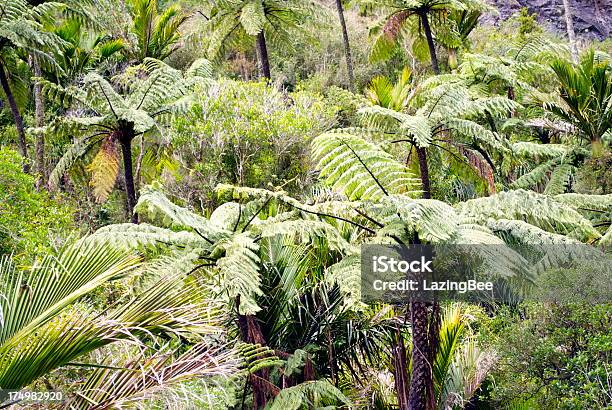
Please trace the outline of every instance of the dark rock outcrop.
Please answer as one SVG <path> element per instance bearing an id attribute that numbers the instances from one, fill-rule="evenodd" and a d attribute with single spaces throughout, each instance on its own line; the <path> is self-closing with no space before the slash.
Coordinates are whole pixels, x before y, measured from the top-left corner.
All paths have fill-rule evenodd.
<path id="1" fill-rule="evenodd" d="M 576 37 L 596 38 L 602 40 L 612 36 L 612 0 L 571 0 Z M 527 7 L 531 13 L 537 13 L 539 22 L 546 27 L 562 34 L 566 33 L 563 4 L 563 0 L 487 0 L 499 10 L 499 16 L 489 16 L 485 19 L 494 23 L 506 19 L 519 11 L 522 7 Z"/>

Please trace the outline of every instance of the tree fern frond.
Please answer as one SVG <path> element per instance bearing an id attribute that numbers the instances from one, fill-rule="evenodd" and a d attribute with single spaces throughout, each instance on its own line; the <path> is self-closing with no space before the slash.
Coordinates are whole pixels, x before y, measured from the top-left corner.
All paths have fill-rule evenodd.
<path id="1" fill-rule="evenodd" d="M 262 224 L 260 235 L 265 238 L 281 235 L 289 239 L 294 239 L 301 243 L 307 244 L 312 243 L 317 239 L 324 240 L 331 250 L 341 251 L 345 251 L 349 248 L 349 244 L 345 241 L 337 230 L 331 225 L 325 222 L 313 220 L 293 220 L 277 222 L 272 224 Z"/>
<path id="2" fill-rule="evenodd" d="M 488 130 L 476 122 L 468 120 L 456 118 L 450 118 L 446 123 L 447 126 L 454 131 L 465 136 L 469 137 L 490 147 L 500 151 L 507 151 L 507 145 L 500 135 L 495 132 Z"/>
<path id="3" fill-rule="evenodd" d="M 574 231 L 585 240 L 600 238 L 600 235 L 590 222 L 581 215 L 575 209 L 556 201 L 551 197 L 533 192 L 521 190 L 514 191 L 503 192 L 484 198 L 473 199 L 457 204 L 456 208 L 461 216 L 475 218 L 485 223 L 489 218 L 500 219 L 516 219 L 525 221 L 549 231 L 562 234 L 567 234 Z"/>
<path id="4" fill-rule="evenodd" d="M 319 379 L 321 380 L 307 381 L 292 387 L 282 389 L 270 406 L 270 410 L 299 410 L 304 405 L 323 409 L 326 404 L 332 404 L 334 408 L 338 405 L 349 407 L 351 403 L 346 396 L 326 379 Z"/>
<path id="5" fill-rule="evenodd" d="M 222 253 L 225 255 L 218 259 L 216 265 L 221 273 L 220 282 L 220 286 L 221 296 L 227 297 L 229 303 L 233 303 L 238 296 L 240 301 L 239 310 L 240 314 L 254 314 L 261 309 L 257 304 L 256 298 L 262 295 L 261 284 L 261 279 L 259 273 L 259 265 L 260 259 L 257 253 L 259 247 L 249 233 L 241 233 L 230 238 L 219 241 L 212 253 L 213 259 L 216 253 Z"/>
<path id="6" fill-rule="evenodd" d="M 104 138 L 85 138 L 72 145 L 64 154 L 52 171 L 49 177 L 49 187 L 52 189 L 57 189 L 61 180 L 64 175 L 94 147 L 100 143 Z"/>
<path id="7" fill-rule="evenodd" d="M 154 226 L 144 223 L 136 225 L 129 223 L 123 224 L 115 224 L 106 226 L 99 229 L 93 234 L 82 240 L 87 241 L 92 241 L 98 243 L 107 243 L 116 248 L 134 250 L 138 250 L 168 248 L 190 249 L 194 251 L 199 250 L 208 250 L 212 249 L 210 244 L 195 233 L 187 231 L 181 231 L 177 232 L 169 229 Z"/>
<path id="8" fill-rule="evenodd" d="M 539 165 L 532 170 L 518 178 L 518 179 L 511 184 L 511 187 L 515 189 L 527 189 L 532 187 L 544 181 L 548 177 L 548 173 L 554 169 L 560 162 L 560 156 L 547 161 Z"/>
<path id="9" fill-rule="evenodd" d="M 542 144 L 530 142 L 516 142 L 512 144 L 512 151 L 518 155 L 532 157 L 552 158 L 561 156 L 569 151 L 568 146 L 561 144 Z"/>
<path id="10" fill-rule="evenodd" d="M 263 4 L 261 0 L 250 0 L 242 7 L 239 19 L 240 22 L 247 34 L 253 36 L 258 34 L 263 30 L 266 19 L 264 8 Z"/>
<path id="11" fill-rule="evenodd" d="M 90 183 L 93 188 L 94 194 L 98 202 L 104 202 L 114 187 L 119 171 L 119 152 L 117 148 L 116 140 L 112 138 L 106 138 L 102 144 L 98 152 L 90 164 L 86 168 L 92 175 Z"/>
<path id="12" fill-rule="evenodd" d="M 612 194 L 602 195 L 595 195 L 572 193 L 564 193 L 566 194 L 555 195 L 554 199 L 559 202 L 577 209 L 591 210 L 605 212 L 612 211 Z"/>
<path id="13" fill-rule="evenodd" d="M 205 218 L 194 213 L 173 203 L 160 191 L 151 187 L 144 189 L 136 206 L 135 211 L 153 221 L 160 221 L 163 226 L 187 230 L 192 230 L 206 237 L 210 240 L 214 241 L 225 236 L 227 232 L 219 228 Z"/>
<path id="14" fill-rule="evenodd" d="M 549 181 L 544 191 L 544 194 L 551 195 L 555 195 L 565 193 L 570 183 L 570 180 L 576 169 L 573 165 L 569 164 L 561 164 L 554 169 L 552 173 Z"/>
<path id="15" fill-rule="evenodd" d="M 321 172 L 321 176 L 327 184 L 345 193 L 349 199 L 375 199 L 390 193 L 408 193 L 417 182 L 405 167 L 375 145 L 368 142 L 359 137 L 348 134 L 328 133 L 315 138 L 313 142 L 314 158 L 318 163 L 317 167 Z"/>

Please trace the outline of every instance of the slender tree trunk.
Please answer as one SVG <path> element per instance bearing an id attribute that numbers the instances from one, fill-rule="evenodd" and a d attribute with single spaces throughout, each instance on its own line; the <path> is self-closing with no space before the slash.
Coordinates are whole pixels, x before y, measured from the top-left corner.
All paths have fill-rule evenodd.
<path id="1" fill-rule="evenodd" d="M 423 193 L 423 199 L 431 199 L 431 190 L 429 173 L 428 169 L 427 156 L 426 148 L 416 147 L 419 164 L 420 173 Z"/>
<path id="2" fill-rule="evenodd" d="M 398 328 L 395 333 L 395 339 L 392 348 L 392 359 L 394 380 L 395 388 L 397 393 L 398 399 L 399 410 L 409 410 L 409 394 L 410 382 L 407 367 L 407 356 L 403 339 L 400 329 Z"/>
<path id="3" fill-rule="evenodd" d="M 435 74 L 440 74 L 439 66 L 432 33 L 431 28 L 429 24 L 428 17 L 427 13 L 422 13 L 419 15 L 429 48 L 430 56 L 433 70 Z"/>
<path id="4" fill-rule="evenodd" d="M 342 31 L 347 70 L 350 88 L 353 91 L 355 91 L 355 86 L 353 66 L 352 58 L 348 33 L 345 20 L 343 7 L 342 4 L 342 0 L 336 0 L 336 6 Z"/>
<path id="5" fill-rule="evenodd" d="M 570 0 L 563 0 L 564 12 L 569 43 L 570 44 L 571 56 L 574 63 L 578 62 L 578 53 L 576 44 L 575 33 L 573 22 L 573 15 L 571 7 Z"/>
<path id="6" fill-rule="evenodd" d="M 430 353 L 430 347 L 428 335 L 428 312 L 426 302 L 412 301 L 410 305 L 413 344 L 412 349 L 412 372 L 409 397 L 409 408 L 412 410 L 422 410 L 429 409 L 429 404 L 428 393 L 432 382 L 431 365 L 429 361 Z"/>
<path id="7" fill-rule="evenodd" d="M 270 80 L 271 78 L 270 66 L 267 48 L 265 36 L 263 30 L 256 36 L 256 53 L 260 68 L 260 73 L 263 78 Z"/>
<path id="8" fill-rule="evenodd" d="M 36 136 L 35 149 L 36 160 L 35 165 L 38 176 L 37 183 L 37 188 L 39 188 L 46 185 L 47 179 L 47 171 L 45 161 L 45 134 L 39 131 Z M 41 85 L 37 83 L 34 86 L 35 118 L 36 127 L 40 128 L 44 126 L 44 121 L 45 103 Z M 37 57 L 32 57 L 32 64 L 34 73 L 36 77 L 42 77 L 41 67 Z"/>
<path id="9" fill-rule="evenodd" d="M 124 165 L 124 175 L 127 200 L 127 211 L 132 223 L 138 223 L 138 215 L 133 211 L 136 204 L 136 198 L 132 160 L 132 141 L 134 137 L 134 133 L 133 129 L 126 129 L 119 135 L 119 141 L 121 146 Z"/>
<path id="10" fill-rule="evenodd" d="M 27 147 L 24 123 L 10 86 L 5 69 L 4 65 L 0 60 L 0 83 L 5 94 L 14 119 L 18 134 L 18 140 L 20 152 L 23 158 L 23 168 L 24 172 L 29 172 L 30 167 L 29 167 Z"/>

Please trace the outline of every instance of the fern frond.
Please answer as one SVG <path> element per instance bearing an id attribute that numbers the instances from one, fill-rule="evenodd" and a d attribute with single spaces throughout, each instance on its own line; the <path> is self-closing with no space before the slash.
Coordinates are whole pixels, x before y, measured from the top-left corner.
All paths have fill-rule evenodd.
<path id="1" fill-rule="evenodd" d="M 556 201 L 551 197 L 533 192 L 521 190 L 514 191 L 502 192 L 495 195 L 483 198 L 479 198 L 460 203 L 455 206 L 460 215 L 480 221 L 484 223 L 490 218 L 497 219 L 515 219 L 525 221 L 545 230 L 562 234 L 568 234 L 574 232 L 585 240 L 598 239 L 600 235 L 590 222 L 581 215 L 575 209 Z"/>
<path id="2" fill-rule="evenodd" d="M 321 408 L 326 404 L 331 404 L 350 407 L 351 403 L 343 393 L 326 379 L 319 379 L 321 380 L 307 381 L 292 387 L 282 389 L 271 404 L 269 410 L 299 410 L 304 405 L 316 408 Z"/>
<path id="3" fill-rule="evenodd" d="M 518 155 L 529 157 L 553 158 L 561 156 L 569 151 L 569 147 L 562 144 L 541 144 L 529 142 L 516 142 L 512 144 L 512 151 Z"/>
<path id="4" fill-rule="evenodd" d="M 563 193 L 566 191 L 570 183 L 570 180 L 575 171 L 575 167 L 570 164 L 561 164 L 555 168 L 551 175 L 550 179 L 544 191 L 544 194 L 551 195 L 555 195 Z"/>
<path id="5" fill-rule="evenodd" d="M 507 144 L 500 135 L 485 128 L 476 122 L 468 120 L 456 118 L 451 118 L 446 121 L 447 126 L 454 131 L 462 135 L 469 137 L 490 147 L 500 151 L 507 151 Z"/>
<path id="6" fill-rule="evenodd" d="M 119 154 L 115 138 L 106 138 L 102 144 L 98 152 L 90 164 L 85 168 L 93 175 L 89 184 L 93 187 L 95 199 L 99 202 L 105 201 L 115 185 L 116 180 L 119 172 Z"/>
<path id="7" fill-rule="evenodd" d="M 345 251 L 349 248 L 349 244 L 345 241 L 337 230 L 331 225 L 325 222 L 313 220 L 302 220 L 294 220 L 277 222 L 272 224 L 262 224 L 260 234 L 264 238 L 273 237 L 277 235 L 281 235 L 290 240 L 295 240 L 299 243 L 307 244 L 312 243 L 317 239 L 325 240 L 331 250 L 341 251 Z"/>
<path id="8" fill-rule="evenodd" d="M 89 138 L 85 138 L 72 145 L 64 154 L 52 171 L 49 177 L 49 187 L 56 190 L 63 176 L 93 148 L 101 142 L 104 138 L 92 137 Z"/>
<path id="9" fill-rule="evenodd" d="M 212 249 L 210 244 L 204 240 L 198 235 L 192 232 L 184 231 L 173 231 L 169 229 L 162 228 L 143 223 L 138 225 L 127 223 L 125 224 L 115 224 L 106 226 L 99 229 L 93 234 L 82 240 L 110 244 L 115 248 L 134 250 L 159 249 L 164 248 L 189 249 L 194 251 L 201 250 L 208 250 Z"/>
<path id="10" fill-rule="evenodd" d="M 220 281 L 220 291 L 222 297 L 227 298 L 228 302 L 232 303 L 239 297 L 240 304 L 239 309 L 240 314 L 254 314 L 261 309 L 257 304 L 256 298 L 262 295 L 261 284 L 261 278 L 259 272 L 259 265 L 260 259 L 257 253 L 259 247 L 249 233 L 241 233 L 230 238 L 219 241 L 210 255 L 214 258 L 218 253 L 225 254 L 217 260 L 216 265 L 221 274 Z"/>
<path id="11" fill-rule="evenodd" d="M 315 159 L 318 163 L 317 167 L 320 171 L 327 184 L 343 192 L 350 199 L 376 199 L 387 194 L 409 192 L 416 183 L 416 181 L 406 168 L 381 149 L 357 136 L 337 133 L 325 133 L 314 139 L 312 143 Z"/>
<path id="12" fill-rule="evenodd" d="M 560 162 L 560 157 L 554 158 L 539 165 L 532 170 L 518 178 L 518 179 L 511 184 L 511 187 L 515 189 L 526 189 L 534 186 L 544 181 L 548 177 L 548 173 L 552 171 Z"/>

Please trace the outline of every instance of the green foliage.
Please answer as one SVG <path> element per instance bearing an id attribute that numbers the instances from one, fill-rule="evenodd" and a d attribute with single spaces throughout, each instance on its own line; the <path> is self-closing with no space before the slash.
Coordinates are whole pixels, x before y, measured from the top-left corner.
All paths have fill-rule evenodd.
<path id="1" fill-rule="evenodd" d="M 133 31 L 137 38 L 138 42 L 137 61 L 141 62 L 148 58 L 153 58 L 159 60 L 164 60 L 176 51 L 176 43 L 180 40 L 181 34 L 181 27 L 189 16 L 181 10 L 179 6 L 175 5 L 171 5 L 160 13 L 158 10 L 158 4 L 157 0 L 129 0 L 129 6 L 131 7 L 133 15 Z"/>
<path id="2" fill-rule="evenodd" d="M 524 319 L 520 320 L 513 314 L 500 312 L 492 321 L 494 330 L 494 345 L 500 356 L 499 367 L 494 371 L 495 386 L 491 398 L 493 403 L 506 404 L 512 401 L 531 400 L 529 408 L 558 409 L 605 408 L 612 405 L 608 393 L 610 389 L 610 355 L 612 351 L 612 340 L 609 304 L 594 305 L 589 303 L 571 303 L 558 304 L 535 304 L 522 307 Z M 583 286 L 583 276 L 575 276 L 569 280 L 575 280 Z M 600 285 L 594 281 L 594 287 Z"/>
<path id="3" fill-rule="evenodd" d="M 45 80 L 39 80 L 46 95 L 51 99 L 66 106 L 87 109 L 89 114 L 82 117 L 59 118 L 48 126 L 46 131 L 61 136 L 66 134 L 80 137 L 67 150 L 50 175 L 50 187 L 56 188 L 61 177 L 78 165 L 84 162 L 89 164 L 88 169 L 92 175 L 91 182 L 98 200 L 105 200 L 114 186 L 119 170 L 119 147 L 137 136 L 156 131 L 159 124 L 178 114 L 186 111 L 192 99 L 190 92 L 196 84 L 207 83 L 207 78 L 210 74 L 210 67 L 206 60 L 196 60 L 185 74 L 170 67 L 158 60 L 146 59 L 142 68 L 145 78 L 134 78 L 122 93 L 114 88 L 112 84 L 97 73 L 88 73 L 80 87 L 73 86 L 63 87 Z M 132 161 L 130 152 L 129 158 L 123 160 Z"/>
<path id="4" fill-rule="evenodd" d="M 544 107 L 561 120 L 578 129 L 580 137 L 591 143 L 601 142 L 602 138 L 612 126 L 612 67 L 609 59 L 598 59 L 593 50 L 589 50 L 582 56 L 579 66 L 564 60 L 556 60 L 551 65 L 560 83 L 559 93 L 561 98 L 558 102 L 550 102 Z"/>
<path id="5" fill-rule="evenodd" d="M 208 48 L 207 53 L 208 57 L 214 60 L 221 58 L 234 47 L 245 44 L 252 44 L 253 37 L 263 32 L 274 48 L 292 48 L 291 37 L 293 33 L 301 31 L 301 26 L 304 21 L 321 13 L 316 13 L 317 8 L 314 3 L 309 0 L 298 1 L 294 0 L 283 1 L 271 0 L 250 0 L 246 1 L 234 0 L 223 0 L 215 2 L 210 8 L 208 27 L 211 34 L 208 40 Z"/>
<path id="6" fill-rule="evenodd" d="M 218 334 L 221 314 L 218 309 L 203 297 L 201 290 L 197 284 L 186 280 L 186 271 L 167 274 L 166 280 L 152 283 L 143 292 L 125 300 L 121 305 L 108 307 L 99 312 L 74 307 L 74 303 L 106 282 L 123 278 L 134 273 L 140 264 L 140 259 L 129 252 L 85 240 L 65 248 L 57 255 L 48 255 L 39 262 L 26 270 L 15 270 L 7 257 L 0 258 L 0 355 L 3 364 L 0 374 L 0 388 L 5 389 L 21 389 L 54 370 L 86 357 L 88 353 L 111 344 L 118 344 L 126 340 L 141 347 L 139 359 L 126 361 L 118 366 L 99 366 L 99 361 L 80 388 L 80 394 L 68 398 L 73 408 L 88 408 L 92 400 L 111 406 L 121 403 L 133 402 L 154 393 L 163 385 L 170 385 L 202 375 L 226 375 L 237 370 L 233 352 L 221 345 L 215 346 L 203 341 L 204 336 Z M 170 348 L 162 344 L 148 353 L 144 339 L 160 337 L 187 338 L 199 342 L 176 357 Z M 7 398 L 2 394 L 0 401 L 4 402 Z"/>
<path id="7" fill-rule="evenodd" d="M 286 184 L 287 189 L 301 192 L 308 182 L 306 148 L 311 139 L 334 123 L 337 107 L 328 105 L 320 95 L 304 91 L 285 94 L 263 83 L 243 83 L 222 79 L 218 84 L 212 86 L 208 93 L 198 92 L 193 106 L 187 113 L 176 120 L 173 141 L 177 154 L 190 172 L 174 184 L 166 183 L 169 188 L 184 193 L 188 190 L 196 193 L 203 201 L 212 200 L 211 193 L 216 184 L 225 182 L 257 187 Z"/>
<path id="8" fill-rule="evenodd" d="M 52 199 L 47 193 L 36 191 L 34 187 L 35 178 L 22 172 L 19 155 L 10 149 L 0 147 L 0 254 L 14 254 L 19 263 L 32 262 L 35 258 L 44 254 L 74 232 L 73 216 L 75 211 L 70 205 L 60 198 Z"/>
<path id="9" fill-rule="evenodd" d="M 350 406 L 350 402 L 339 390 L 326 380 L 319 380 L 315 381 L 307 381 L 295 386 L 287 388 L 282 390 L 269 407 L 270 410 L 305 410 L 315 406 L 318 408 L 335 408 L 345 406 Z"/>

